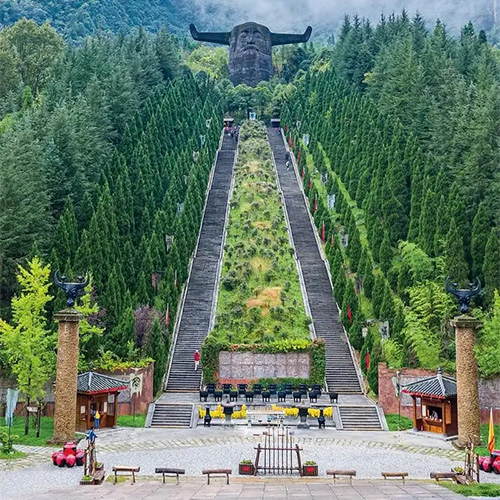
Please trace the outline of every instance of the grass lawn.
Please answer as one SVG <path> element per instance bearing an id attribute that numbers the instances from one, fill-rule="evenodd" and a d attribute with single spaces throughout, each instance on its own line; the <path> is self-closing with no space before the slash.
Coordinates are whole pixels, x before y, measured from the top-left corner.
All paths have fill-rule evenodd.
<path id="1" fill-rule="evenodd" d="M 447 481 L 443 481 L 439 484 L 457 493 L 466 496 L 474 496 L 493 497 L 500 496 L 500 485 L 494 484 L 481 484 L 461 485 L 457 484 Z"/>
<path id="2" fill-rule="evenodd" d="M 117 416 L 117 425 L 121 427 L 145 427 L 146 415 L 144 414 L 136 414 L 135 417 L 132 415 Z"/>
<path id="3" fill-rule="evenodd" d="M 401 416 L 400 425 L 398 429 L 398 424 L 399 414 L 387 414 L 385 415 L 389 430 L 392 431 L 405 430 L 413 428 L 413 423 L 411 419 L 407 418 L 408 417 Z"/>
<path id="4" fill-rule="evenodd" d="M 4 452 L 0 449 L 0 460 L 11 460 L 18 459 L 22 458 L 26 456 L 25 453 L 16 450 L 12 450 L 10 453 Z"/>
<path id="5" fill-rule="evenodd" d="M 481 456 L 489 456 L 489 452 L 487 448 L 488 437 L 489 429 L 489 424 L 481 424 L 481 441 L 484 445 L 475 447 L 475 451 Z M 500 449 L 500 424 L 494 427 L 496 442 L 495 449 Z"/>
<path id="6" fill-rule="evenodd" d="M 15 416 L 13 422 L 12 435 L 18 437 L 14 439 L 14 445 L 19 444 L 38 446 L 42 446 L 47 445 L 47 440 L 53 437 L 53 424 L 54 420 L 53 417 L 41 417 L 41 422 L 40 437 L 36 438 L 36 424 L 34 419 L 30 417 L 30 427 L 28 435 L 24 435 L 24 430 L 25 418 L 23 417 Z M 2 418 L 3 424 L 6 421 Z M 6 425 L 1 425 L 0 427 L 4 427 Z"/>

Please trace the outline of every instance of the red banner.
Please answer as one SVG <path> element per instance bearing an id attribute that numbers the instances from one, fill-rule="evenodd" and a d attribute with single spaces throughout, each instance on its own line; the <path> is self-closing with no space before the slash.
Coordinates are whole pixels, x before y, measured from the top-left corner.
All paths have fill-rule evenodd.
<path id="1" fill-rule="evenodd" d="M 347 316 L 350 322 L 352 323 L 352 313 L 350 305 L 348 305 L 347 312 Z"/>
<path id="2" fill-rule="evenodd" d="M 321 238 L 324 243 L 326 239 L 325 229 L 325 225 L 323 220 L 322 225 Z"/>
<path id="3" fill-rule="evenodd" d="M 368 372 L 370 365 L 370 354 L 368 350 L 366 353 L 365 360 L 366 369 Z"/>

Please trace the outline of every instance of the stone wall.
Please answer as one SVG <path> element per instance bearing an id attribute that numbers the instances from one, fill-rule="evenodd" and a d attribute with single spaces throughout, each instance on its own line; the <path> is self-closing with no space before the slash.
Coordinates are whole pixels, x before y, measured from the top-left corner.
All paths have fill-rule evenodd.
<path id="1" fill-rule="evenodd" d="M 495 424 L 500 424 L 500 377 L 493 378 L 479 381 L 479 402 L 481 414 L 481 423 L 488 423 L 490 408 L 493 407 L 494 420 Z M 385 363 L 379 363 L 378 367 L 379 385 L 379 403 L 386 414 L 398 414 L 398 399 L 395 393 L 394 379 L 396 378 L 396 370 L 389 369 Z M 436 374 L 436 370 L 431 370 L 402 368 L 400 376 L 401 385 L 405 385 L 423 378 L 427 378 Z M 413 418 L 412 401 L 411 397 L 402 393 L 401 402 L 401 414 L 409 418 Z M 453 374 L 447 374 L 451 376 L 456 376 Z"/>
<path id="2" fill-rule="evenodd" d="M 221 383 L 245 383 L 262 378 L 308 378 L 310 375 L 310 353 L 279 353 L 275 354 L 246 352 L 231 352 L 221 351 L 219 354 L 219 376 Z"/>

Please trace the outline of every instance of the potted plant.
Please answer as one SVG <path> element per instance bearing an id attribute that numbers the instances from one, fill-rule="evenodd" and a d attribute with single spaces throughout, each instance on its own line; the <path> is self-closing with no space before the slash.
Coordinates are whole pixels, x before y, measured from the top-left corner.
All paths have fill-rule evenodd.
<path id="1" fill-rule="evenodd" d="M 97 462 L 96 465 L 96 471 L 98 470 L 102 470 L 104 468 L 104 464 L 101 462 Z"/>
<path id="2" fill-rule="evenodd" d="M 92 485 L 94 481 L 92 476 L 86 475 L 85 475 L 81 478 L 80 483 L 80 485 Z"/>
<path id="3" fill-rule="evenodd" d="M 305 461 L 302 468 L 303 470 L 303 476 L 318 476 L 318 466 L 315 461 Z"/>
<path id="4" fill-rule="evenodd" d="M 254 465 L 251 460 L 241 460 L 239 464 L 239 474 L 242 475 L 254 475 L 255 471 L 255 469 Z"/>

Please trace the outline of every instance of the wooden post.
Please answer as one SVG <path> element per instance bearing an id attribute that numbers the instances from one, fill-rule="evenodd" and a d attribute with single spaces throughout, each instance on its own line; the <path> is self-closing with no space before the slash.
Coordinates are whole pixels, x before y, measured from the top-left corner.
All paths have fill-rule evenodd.
<path id="1" fill-rule="evenodd" d="M 413 424 L 414 430 L 418 430 L 417 425 L 417 417 L 416 410 L 417 412 L 416 403 L 416 397 L 414 396 L 412 396 L 413 414 Z"/>
<path id="2" fill-rule="evenodd" d="M 476 330 L 481 324 L 478 320 L 466 315 L 462 315 L 455 318 L 451 321 L 451 325 L 455 327 L 456 343 L 456 364 L 457 386 L 458 432 L 458 447 L 466 447 L 469 441 L 476 445 L 480 444 L 480 417 L 478 387 L 478 369 L 477 362 L 474 351 L 476 336 Z"/>
<path id="3" fill-rule="evenodd" d="M 62 443 L 74 440 L 76 429 L 77 389 L 78 364 L 79 352 L 78 348 L 79 342 L 79 321 L 84 318 L 76 309 L 70 308 L 61 311 L 53 316 L 58 323 L 57 369 L 56 376 L 54 425 L 54 435 L 51 442 Z"/>

